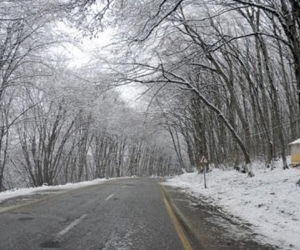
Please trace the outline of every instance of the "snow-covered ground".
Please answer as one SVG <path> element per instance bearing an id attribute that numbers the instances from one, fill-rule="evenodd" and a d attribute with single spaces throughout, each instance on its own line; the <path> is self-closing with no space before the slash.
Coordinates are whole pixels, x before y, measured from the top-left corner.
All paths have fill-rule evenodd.
<path id="1" fill-rule="evenodd" d="M 250 178 L 245 174 L 239 173 L 234 170 L 225 170 L 215 169 L 207 174 L 207 180 L 208 188 L 204 189 L 203 179 L 203 175 L 195 173 L 186 173 L 168 180 L 165 184 L 182 188 L 185 191 L 193 196 L 198 197 L 214 205 L 220 206 L 225 212 L 238 217 L 244 221 L 252 224 L 255 232 L 263 236 L 258 236 L 258 240 L 279 246 L 282 249 L 300 250 L 300 187 L 295 184 L 300 178 L 300 169 L 294 169 L 284 170 L 278 166 L 272 171 L 259 164 L 254 164 L 255 177 Z"/>
<path id="2" fill-rule="evenodd" d="M 41 191 L 62 190 L 64 191 L 74 189 L 80 188 L 93 185 L 97 185 L 103 183 L 108 180 L 108 179 L 96 179 L 95 180 L 76 183 L 69 183 L 64 185 L 50 186 L 35 187 L 31 188 L 27 188 L 15 189 L 3 192 L 0 193 L 0 203 L 5 200 L 8 199 L 21 196 L 25 196 L 35 194 Z M 109 179 L 110 180 L 112 180 L 113 179 Z"/>

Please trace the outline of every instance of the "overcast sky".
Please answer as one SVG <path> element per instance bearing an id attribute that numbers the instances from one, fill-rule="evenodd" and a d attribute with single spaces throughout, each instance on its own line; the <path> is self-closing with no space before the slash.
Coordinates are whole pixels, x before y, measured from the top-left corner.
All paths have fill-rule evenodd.
<path id="1" fill-rule="evenodd" d="M 70 68 L 79 68 L 89 63 L 92 59 L 92 54 L 96 51 L 101 49 L 101 53 L 105 53 L 105 46 L 106 46 L 112 43 L 113 34 L 112 30 L 107 30 L 99 33 L 97 38 L 83 37 L 81 33 L 77 30 L 66 25 L 67 24 L 60 23 L 59 28 L 67 32 L 75 38 L 80 40 L 80 44 L 79 47 L 69 44 L 69 45 L 58 50 L 58 53 L 62 53 L 67 55 L 69 59 L 68 64 Z M 141 99 L 141 94 L 145 91 L 144 87 L 140 87 L 136 85 L 128 85 L 117 88 L 121 95 L 121 97 L 126 101 L 129 106 L 134 107 L 140 109 L 144 109 L 145 105 Z"/>

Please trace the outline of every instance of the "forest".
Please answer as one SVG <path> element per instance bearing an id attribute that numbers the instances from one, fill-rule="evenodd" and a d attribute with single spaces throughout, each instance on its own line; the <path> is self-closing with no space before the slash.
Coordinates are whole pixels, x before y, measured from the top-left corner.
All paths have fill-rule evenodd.
<path id="1" fill-rule="evenodd" d="M 226 167 L 245 172 L 250 177 L 256 176 L 251 167 L 254 161 L 264 162 L 266 167 L 272 169 L 275 161 L 281 158 L 283 162 L 282 169 L 288 169 L 289 142 L 299 137 L 300 84 L 300 4 L 298 0 L 81 0 L 2 0 L 0 4 L 0 191 L 21 187 L 61 184 L 101 178 L 128 176 L 163 176 L 176 175 L 196 168 L 202 171 L 201 159 L 205 156 L 214 167 Z M 81 48 L 85 40 L 98 41 L 107 36 L 107 30 L 110 34 L 110 45 L 100 46 L 91 53 L 88 62 L 73 66 L 69 48 Z M 120 90 L 128 86 L 138 89 L 139 94 L 134 105 L 130 105 Z"/>

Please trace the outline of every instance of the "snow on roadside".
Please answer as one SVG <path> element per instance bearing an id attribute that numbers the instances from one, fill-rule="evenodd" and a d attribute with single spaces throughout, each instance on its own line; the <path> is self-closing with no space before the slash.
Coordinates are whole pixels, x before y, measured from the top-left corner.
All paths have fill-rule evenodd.
<path id="1" fill-rule="evenodd" d="M 203 198 L 208 202 L 214 205 L 220 206 L 225 211 L 253 225 L 254 231 L 265 237 L 257 237 L 263 242 L 273 244 L 278 246 L 282 249 L 300 249 L 300 187 L 295 184 L 300 178 L 300 169 L 296 169 L 284 170 L 279 167 L 272 171 L 256 163 L 254 167 L 256 177 L 250 178 L 246 175 L 233 170 L 225 170 L 215 169 L 207 174 L 207 180 L 208 188 L 204 189 L 203 179 L 203 175 L 195 173 L 187 173 L 167 180 L 164 184 L 183 188 L 188 193 L 194 196 Z"/>
<path id="2" fill-rule="evenodd" d="M 5 200 L 16 197 L 20 196 L 31 195 L 35 194 L 40 191 L 62 190 L 62 191 L 80 188 L 93 185 L 97 185 L 103 183 L 108 180 L 106 179 L 95 179 L 95 180 L 76 183 L 68 183 L 64 185 L 51 186 L 47 186 L 27 188 L 16 189 L 5 191 L 0 193 L 0 203 Z M 112 178 L 111 180 L 116 178 Z"/>

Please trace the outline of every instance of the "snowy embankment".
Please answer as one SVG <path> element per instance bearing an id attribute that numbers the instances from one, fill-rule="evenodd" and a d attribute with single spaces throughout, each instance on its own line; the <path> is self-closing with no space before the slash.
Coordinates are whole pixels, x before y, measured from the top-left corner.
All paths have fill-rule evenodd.
<path id="1" fill-rule="evenodd" d="M 35 194 L 41 191 L 61 190 L 63 191 L 80 188 L 93 185 L 97 185 L 102 183 L 108 180 L 109 179 L 95 179 L 95 180 L 76 183 L 68 183 L 64 185 L 51 186 L 47 186 L 27 188 L 16 189 L 10 190 L 3 192 L 0 193 L 0 203 L 5 200 L 10 199 L 15 197 L 31 195 Z"/>
<path id="2" fill-rule="evenodd" d="M 300 178 L 300 169 L 294 169 L 284 170 L 278 167 L 272 171 L 256 163 L 254 167 L 256 177 L 250 178 L 246 175 L 233 170 L 224 170 L 216 169 L 206 174 L 208 188 L 204 189 L 203 179 L 203 175 L 195 173 L 187 173 L 168 180 L 165 184 L 182 188 L 188 193 L 193 196 L 198 197 L 214 205 L 219 206 L 226 212 L 243 220 L 253 225 L 253 230 L 258 234 L 264 237 L 258 236 L 258 240 L 279 246 L 282 249 L 300 249 L 300 187 L 295 184 Z"/>

